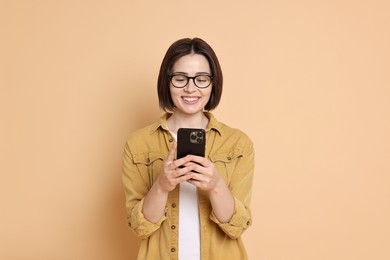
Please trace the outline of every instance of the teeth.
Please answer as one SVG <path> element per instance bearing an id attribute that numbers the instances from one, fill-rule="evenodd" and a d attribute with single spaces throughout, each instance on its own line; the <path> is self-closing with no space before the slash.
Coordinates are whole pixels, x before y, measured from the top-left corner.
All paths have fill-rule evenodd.
<path id="1" fill-rule="evenodd" d="M 183 98 L 185 101 L 192 102 L 196 101 L 200 98 L 193 97 L 185 97 Z"/>

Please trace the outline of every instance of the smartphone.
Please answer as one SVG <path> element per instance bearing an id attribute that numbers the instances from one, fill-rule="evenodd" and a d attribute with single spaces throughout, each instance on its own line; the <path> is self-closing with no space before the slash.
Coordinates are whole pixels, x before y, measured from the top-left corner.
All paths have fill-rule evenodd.
<path id="1" fill-rule="evenodd" d="M 179 128 L 177 135 L 177 159 L 184 157 L 190 154 L 204 157 L 205 155 L 206 134 L 204 129 L 188 128 Z"/>

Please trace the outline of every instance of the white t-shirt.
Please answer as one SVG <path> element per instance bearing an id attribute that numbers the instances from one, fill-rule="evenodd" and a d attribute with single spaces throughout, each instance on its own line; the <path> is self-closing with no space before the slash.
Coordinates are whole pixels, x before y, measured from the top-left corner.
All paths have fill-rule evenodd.
<path id="1" fill-rule="evenodd" d="M 180 184 L 179 205 L 179 246 L 178 254 L 180 260 L 200 260 L 200 226 L 199 213 L 197 191 L 196 187 L 191 184 L 187 182 L 183 182 Z M 171 132 L 172 136 L 177 140 L 177 136 Z"/>

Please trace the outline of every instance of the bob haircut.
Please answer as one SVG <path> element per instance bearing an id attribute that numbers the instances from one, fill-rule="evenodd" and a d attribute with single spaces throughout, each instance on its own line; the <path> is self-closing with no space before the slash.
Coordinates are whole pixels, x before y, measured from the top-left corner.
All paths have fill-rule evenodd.
<path id="1" fill-rule="evenodd" d="M 165 111 L 174 111 L 174 104 L 170 94 L 170 81 L 169 77 L 172 68 L 176 61 L 182 57 L 189 54 L 199 54 L 204 56 L 208 61 L 211 70 L 212 82 L 212 89 L 210 98 L 204 109 L 208 111 L 215 109 L 218 105 L 220 101 L 222 93 L 223 81 L 222 71 L 217 57 L 212 48 L 203 40 L 199 38 L 185 38 L 177 41 L 172 44 L 167 51 L 161 65 L 157 84 L 159 103 L 160 107 Z"/>

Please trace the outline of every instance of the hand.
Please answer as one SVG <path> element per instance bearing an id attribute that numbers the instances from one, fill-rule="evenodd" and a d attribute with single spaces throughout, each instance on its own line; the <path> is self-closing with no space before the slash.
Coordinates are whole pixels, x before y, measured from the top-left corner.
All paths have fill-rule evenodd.
<path id="1" fill-rule="evenodd" d="M 181 182 L 189 180 L 195 173 L 192 171 L 196 168 L 196 164 L 190 163 L 190 158 L 185 157 L 177 160 L 173 160 L 177 150 L 177 143 L 175 142 L 172 147 L 165 161 L 164 162 L 164 166 L 162 170 L 157 179 L 157 184 L 161 192 L 167 193 L 171 191 Z"/>
<path id="2" fill-rule="evenodd" d="M 195 166 L 195 168 L 193 171 L 196 173 L 192 175 L 192 178 L 188 182 L 201 189 L 208 192 L 213 191 L 222 186 L 226 186 L 226 185 L 223 179 L 215 166 L 211 161 L 206 158 L 198 156 L 192 155 L 184 157 L 191 161 L 191 163 L 187 163 L 187 165 L 192 166 L 192 162 Z"/>
<path id="3" fill-rule="evenodd" d="M 228 223 L 233 216 L 234 210 L 235 205 L 233 196 L 227 185 L 220 174 L 215 166 L 211 161 L 206 158 L 191 155 L 187 158 L 192 162 L 186 164 L 189 165 L 192 163 L 196 165 L 194 171 L 197 172 L 193 174 L 191 179 L 187 181 L 200 189 L 205 191 L 208 193 L 214 214 L 221 223 Z"/>

